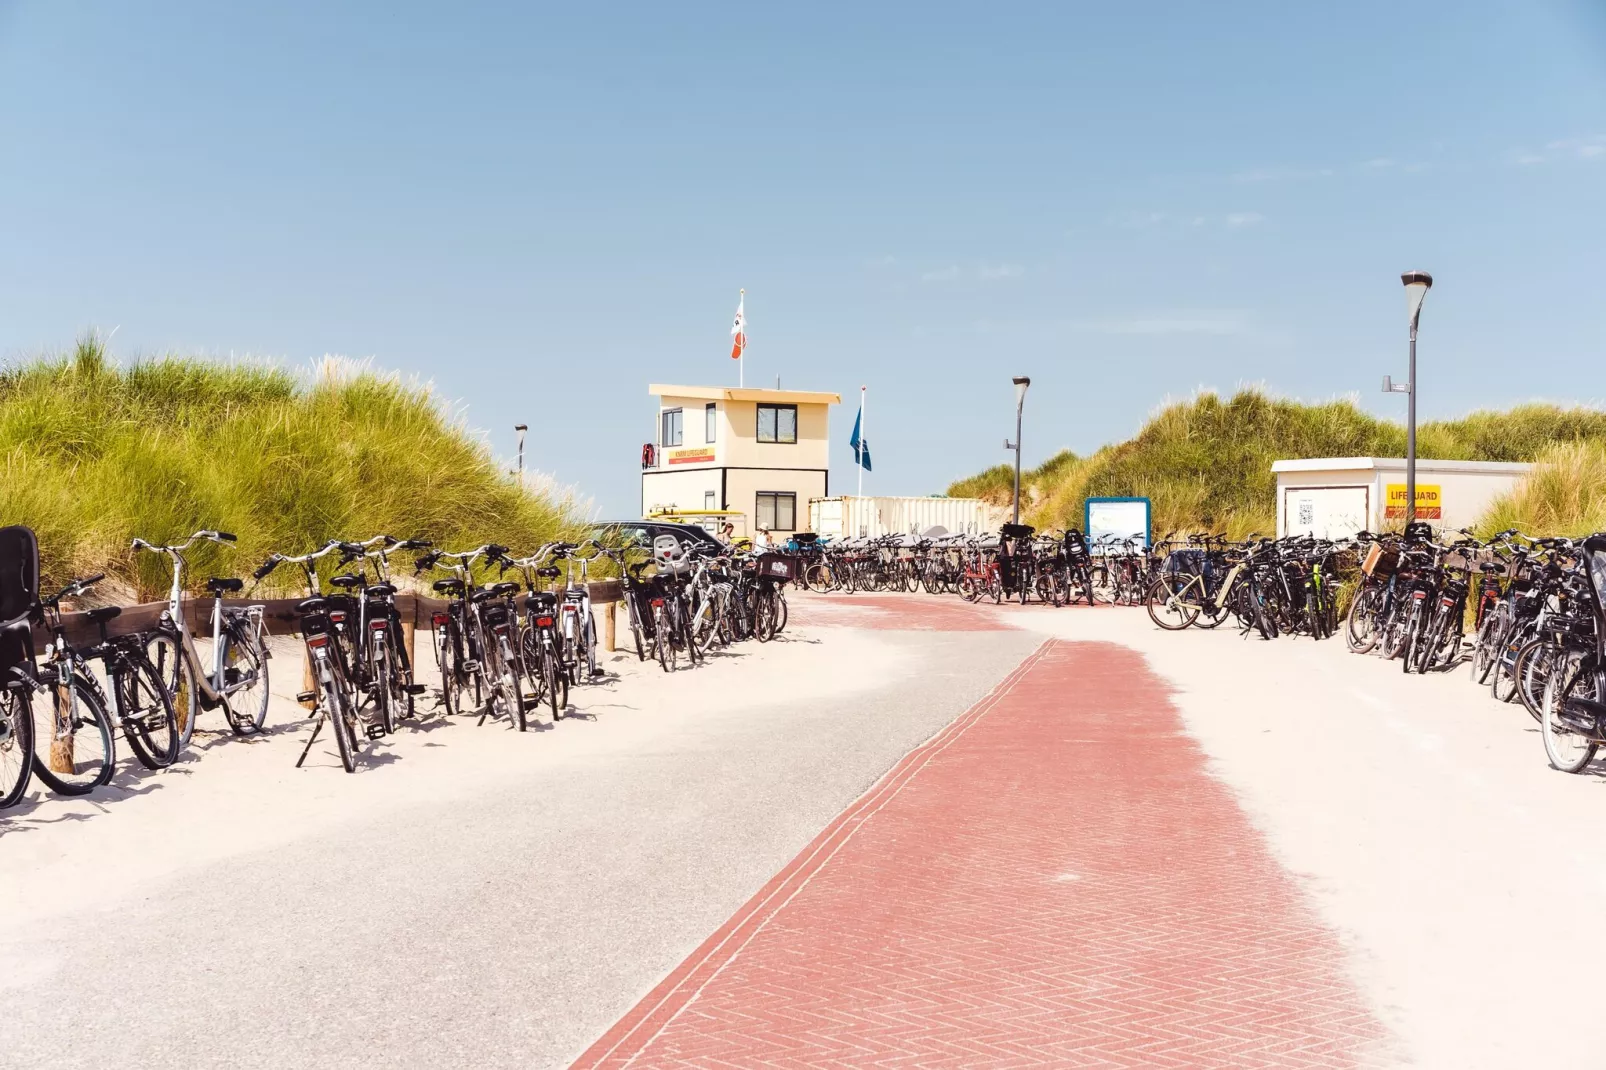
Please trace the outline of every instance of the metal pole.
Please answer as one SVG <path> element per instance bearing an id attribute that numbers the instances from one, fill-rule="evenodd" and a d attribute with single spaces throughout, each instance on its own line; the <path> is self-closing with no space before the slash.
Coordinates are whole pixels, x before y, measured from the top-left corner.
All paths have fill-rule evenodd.
<path id="1" fill-rule="evenodd" d="M 1418 385 L 1416 362 L 1417 329 L 1413 320 L 1410 332 L 1408 384 L 1408 426 L 1406 487 L 1407 497 L 1405 515 L 1406 525 L 1415 521 L 1416 460 L 1416 441 L 1417 423 L 1416 410 Z"/>
<path id="2" fill-rule="evenodd" d="M 858 481 L 857 496 L 862 498 L 862 486 L 864 469 L 862 459 L 863 449 L 866 438 L 864 426 L 864 412 L 867 387 L 861 385 L 861 405 L 859 415 L 859 438 L 860 446 L 859 455 L 856 459 L 856 466 L 858 470 Z"/>
<path id="3" fill-rule="evenodd" d="M 518 483 L 521 491 L 525 488 L 524 469 L 524 448 L 527 425 L 520 424 L 515 426 L 518 435 L 517 450 L 517 471 Z"/>
<path id="4" fill-rule="evenodd" d="M 1022 419 L 1024 396 L 1018 398 L 1017 409 L 1017 431 L 1014 443 L 1014 450 L 1016 454 L 1014 472 L 1013 517 L 1012 523 L 1019 525 L 1020 513 L 1021 443 Z"/>

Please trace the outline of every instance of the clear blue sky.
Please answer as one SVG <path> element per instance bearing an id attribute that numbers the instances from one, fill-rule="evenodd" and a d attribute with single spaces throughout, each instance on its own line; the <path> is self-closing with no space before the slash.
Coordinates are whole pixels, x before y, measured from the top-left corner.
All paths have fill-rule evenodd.
<path id="1" fill-rule="evenodd" d="M 1535 397 L 1596 401 L 1606 394 L 1606 3 L 906 5 L 91 3 L 0 2 L 0 356 L 64 348 L 85 328 L 113 329 L 120 359 L 170 351 L 261 355 L 297 365 L 336 352 L 430 378 L 509 454 L 514 422 L 531 423 L 530 461 L 623 515 L 637 507 L 639 446 L 652 432 L 648 381 L 735 383 L 727 333 L 738 287 L 749 290 L 750 382 L 836 391 L 833 486 L 851 487 L 852 396 L 869 385 L 874 493 L 927 493 L 994 462 L 1012 422 L 1011 374 L 1030 373 L 1026 461 L 1129 436 L 1162 399 L 1252 382 L 1310 400 L 1355 391 L 1369 410 L 1398 416 L 1404 401 L 1376 392 L 1383 373 L 1404 377 L 1405 312 L 1398 272 L 1422 267 L 1438 280 L 1423 316 L 1421 403 L 1428 418 Z"/>

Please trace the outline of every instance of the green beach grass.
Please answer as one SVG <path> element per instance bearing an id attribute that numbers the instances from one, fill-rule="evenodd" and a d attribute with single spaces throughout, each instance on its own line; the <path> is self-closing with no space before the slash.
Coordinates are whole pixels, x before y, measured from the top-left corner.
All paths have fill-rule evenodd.
<path id="1" fill-rule="evenodd" d="M 1160 408 L 1131 440 L 1106 446 L 1085 458 L 1063 451 L 1038 468 L 1023 472 L 1023 507 L 1027 520 L 1041 528 L 1081 526 L 1084 499 L 1095 496 L 1146 496 L 1152 500 L 1154 532 L 1217 530 L 1235 537 L 1275 531 L 1275 481 L 1270 464 L 1281 458 L 1405 455 L 1404 425 L 1371 417 L 1347 399 L 1307 404 L 1247 388 L 1226 399 L 1210 391 Z M 1427 422 L 1419 427 L 1419 457 L 1441 459 L 1524 461 L 1554 457 L 1574 483 L 1588 483 L 1591 470 L 1597 491 L 1606 488 L 1606 412 L 1587 408 L 1528 403 L 1503 412 L 1479 411 L 1457 420 Z M 1001 504 L 1012 494 L 1012 468 L 1003 464 L 950 486 L 950 496 L 976 496 Z M 1529 531 L 1549 533 L 1567 512 L 1522 513 L 1539 499 L 1531 494 L 1506 506 L 1509 516 L 1533 516 Z M 1550 453 L 1567 445 L 1583 451 L 1565 456 Z M 1589 522 L 1576 512 L 1576 524 Z"/>
<path id="2" fill-rule="evenodd" d="M 244 575 L 272 552 L 303 553 L 333 538 L 360 539 L 379 533 L 428 539 L 454 549 L 493 540 L 519 549 L 578 532 L 578 517 L 567 498 L 547 486 L 524 492 L 452 410 L 426 387 L 349 362 L 330 360 L 303 376 L 272 365 L 168 357 L 122 366 L 109 361 L 101 343 L 92 337 L 67 356 L 35 360 L 0 371 L 0 521 L 31 526 L 39 537 L 46 584 L 103 570 L 146 599 L 166 589 L 166 563 L 128 549 L 133 537 L 169 542 L 202 527 L 232 531 L 240 540 L 235 547 L 199 546 L 190 557 L 190 576 L 199 584 L 209 575 Z"/>

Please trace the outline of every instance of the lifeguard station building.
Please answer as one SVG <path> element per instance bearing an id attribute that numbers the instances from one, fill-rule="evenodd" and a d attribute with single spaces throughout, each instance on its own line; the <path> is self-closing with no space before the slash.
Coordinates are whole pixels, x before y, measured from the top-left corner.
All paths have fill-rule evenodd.
<path id="1" fill-rule="evenodd" d="M 669 509 L 689 511 L 731 510 L 746 514 L 749 534 L 765 530 L 782 535 L 807 528 L 809 500 L 829 495 L 829 407 L 842 401 L 836 393 L 744 388 L 685 386 L 652 384 L 648 392 L 660 400 L 654 438 L 642 450 L 642 515 Z"/>

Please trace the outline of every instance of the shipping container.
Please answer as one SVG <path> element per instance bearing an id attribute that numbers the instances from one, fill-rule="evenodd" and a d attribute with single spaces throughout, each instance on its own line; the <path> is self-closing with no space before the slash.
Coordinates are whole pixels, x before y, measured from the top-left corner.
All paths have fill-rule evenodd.
<path id="1" fill-rule="evenodd" d="M 811 529 L 819 535 L 835 538 L 858 536 L 877 537 L 890 534 L 923 534 L 934 528 L 941 528 L 950 533 L 977 534 L 987 530 L 987 507 L 981 499 L 937 497 L 866 497 L 845 496 L 809 499 L 809 520 Z"/>

